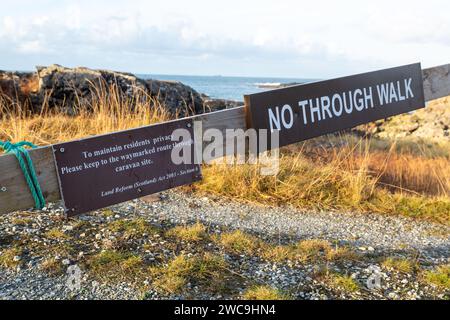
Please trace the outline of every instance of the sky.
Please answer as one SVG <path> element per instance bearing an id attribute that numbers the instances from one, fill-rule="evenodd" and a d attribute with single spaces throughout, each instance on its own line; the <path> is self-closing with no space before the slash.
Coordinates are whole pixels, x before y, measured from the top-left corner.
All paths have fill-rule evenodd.
<path id="1" fill-rule="evenodd" d="M 0 14 L 0 70 L 34 70 L 36 65 L 49 65 L 55 63 L 70 67 L 82 66 L 145 74 L 256 76 L 307 78 L 329 78 L 419 62 L 425 67 L 450 63 L 450 0 L 371 1 L 343 0 L 338 1 L 262 0 L 166 0 L 162 1 L 70 0 L 15 0 L 3 5 Z"/>

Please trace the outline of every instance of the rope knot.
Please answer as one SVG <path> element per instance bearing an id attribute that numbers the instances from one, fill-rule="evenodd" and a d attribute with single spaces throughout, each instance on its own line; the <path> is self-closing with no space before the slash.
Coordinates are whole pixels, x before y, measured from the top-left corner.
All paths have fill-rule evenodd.
<path id="1" fill-rule="evenodd" d="M 6 141 L 3 145 L 2 147 L 6 153 L 10 153 L 12 150 L 12 149 L 16 147 L 15 145 L 8 141 Z"/>

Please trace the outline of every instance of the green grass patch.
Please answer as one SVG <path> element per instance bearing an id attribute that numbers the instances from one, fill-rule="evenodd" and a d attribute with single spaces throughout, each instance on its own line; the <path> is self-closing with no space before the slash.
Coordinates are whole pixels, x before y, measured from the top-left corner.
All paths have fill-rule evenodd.
<path id="1" fill-rule="evenodd" d="M 155 232 L 155 228 L 150 225 L 147 221 L 141 218 L 131 219 L 133 220 L 125 219 L 117 220 L 112 222 L 107 225 L 107 229 L 112 232 L 117 233 L 122 233 L 124 238 L 133 238 L 140 237 L 144 234 L 151 234 Z"/>
<path id="2" fill-rule="evenodd" d="M 408 259 L 402 258 L 395 258 L 389 257 L 382 262 L 382 266 L 386 268 L 395 270 L 400 272 L 409 274 L 409 273 L 413 272 L 416 266 L 416 263 Z"/>
<path id="3" fill-rule="evenodd" d="M 242 296 L 242 299 L 247 300 L 257 300 L 255 301 L 261 300 L 259 301 L 266 300 L 289 300 L 289 296 L 285 294 L 284 294 L 279 290 L 275 288 L 269 286 L 265 286 L 264 285 L 260 286 L 255 286 L 250 288 L 246 290 Z"/>
<path id="4" fill-rule="evenodd" d="M 57 228 L 52 228 L 44 234 L 45 237 L 52 240 L 65 240 L 69 238 L 65 233 Z"/>
<path id="5" fill-rule="evenodd" d="M 134 279 L 142 273 L 144 266 L 142 258 L 129 252 L 123 252 L 112 250 L 107 250 L 90 257 L 86 263 L 86 267 L 92 276 L 102 279 Z"/>
<path id="6" fill-rule="evenodd" d="M 187 257 L 183 255 L 177 256 L 166 265 L 148 268 L 153 280 L 153 285 L 163 291 L 171 294 L 184 293 L 189 294 L 186 286 L 189 282 L 194 286 L 200 286 L 201 290 L 217 294 L 218 293 L 223 294 L 231 292 L 235 290 L 236 276 L 229 269 L 227 262 L 220 256 L 208 253 L 192 257 Z"/>
<path id="7" fill-rule="evenodd" d="M 331 282 L 334 286 L 343 291 L 348 293 L 352 293 L 357 292 L 360 288 L 356 280 L 349 276 L 336 274 L 331 274 L 330 277 Z"/>
<path id="8" fill-rule="evenodd" d="M 182 241 L 191 242 L 197 242 L 209 238 L 206 231 L 206 227 L 201 223 L 197 223 L 191 226 L 178 226 L 171 229 L 166 232 L 166 236 L 171 238 L 175 238 Z"/>
<path id="9" fill-rule="evenodd" d="M 431 284 L 441 289 L 448 290 L 450 290 L 450 265 L 445 265 L 437 268 L 433 271 L 429 271 L 425 272 L 424 277 L 425 281 L 429 284 Z"/>
<path id="10" fill-rule="evenodd" d="M 258 238 L 243 232 L 237 229 L 236 231 L 224 233 L 214 239 L 215 242 L 226 250 L 234 254 L 240 255 L 243 254 L 255 254 L 255 251 L 261 246 L 261 242 Z"/>

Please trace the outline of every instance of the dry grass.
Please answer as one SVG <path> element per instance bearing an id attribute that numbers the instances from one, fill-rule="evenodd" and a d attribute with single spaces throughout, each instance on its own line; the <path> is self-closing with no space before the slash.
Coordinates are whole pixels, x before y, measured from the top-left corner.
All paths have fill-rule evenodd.
<path id="1" fill-rule="evenodd" d="M 445 265 L 437 268 L 433 271 L 431 271 L 425 272 L 424 277 L 425 282 L 426 282 L 444 290 L 450 290 L 450 265 Z"/>
<path id="2" fill-rule="evenodd" d="M 108 224 L 106 228 L 110 231 L 116 233 L 121 233 L 123 237 L 127 239 L 141 237 L 145 234 L 152 234 L 155 230 L 147 221 L 141 218 L 135 219 L 128 220 L 128 219 L 117 220 Z"/>
<path id="3" fill-rule="evenodd" d="M 23 218 L 15 217 L 17 218 L 13 218 L 11 222 L 15 225 L 20 226 L 25 226 L 31 224 L 33 220 L 30 218 Z"/>
<path id="4" fill-rule="evenodd" d="M 416 193 L 429 195 L 450 196 L 450 170 L 449 159 L 443 157 L 429 158 L 423 156 L 419 156 L 395 154 L 386 155 L 385 153 L 377 152 L 372 152 L 369 167 L 371 172 L 378 173 L 379 175 L 378 183 L 396 191 L 410 191 L 410 193 Z"/>
<path id="5" fill-rule="evenodd" d="M 242 297 L 245 300 L 257 300 L 255 301 L 261 300 L 259 301 L 266 300 L 287 300 L 290 298 L 286 295 L 281 293 L 278 289 L 266 286 L 257 286 L 250 288 L 245 291 Z"/>
<path id="6" fill-rule="evenodd" d="M 57 276 L 55 275 L 60 275 L 64 272 L 64 267 L 61 261 L 54 258 L 47 258 L 41 263 L 40 268 L 41 270 L 50 275 Z"/>
<path id="7" fill-rule="evenodd" d="M 318 260 L 338 262 L 343 260 L 356 259 L 357 255 L 349 249 L 344 247 L 333 247 L 328 241 L 319 239 L 313 239 L 303 240 L 294 244 L 280 245 L 275 245 L 267 243 L 256 237 L 243 232 L 239 230 L 231 232 L 227 232 L 213 238 L 213 240 L 227 252 L 237 255 L 255 255 L 267 261 L 278 263 L 283 263 L 287 261 L 307 262 L 320 261 Z"/>
<path id="8" fill-rule="evenodd" d="M 400 272 L 409 274 L 410 273 L 415 269 L 416 265 L 417 264 L 413 261 L 408 259 L 402 258 L 395 258 L 389 257 L 382 262 L 382 266 L 386 268 L 395 270 Z"/>
<path id="9" fill-rule="evenodd" d="M 310 262 L 319 261 L 319 260 L 336 262 L 357 259 L 357 255 L 349 249 L 344 247 L 332 247 L 328 241 L 317 239 L 311 239 L 307 240 L 304 240 L 292 245 L 277 245 L 279 246 L 263 245 L 260 254 L 261 258 L 273 262 L 281 263 L 287 261 Z"/>
<path id="10" fill-rule="evenodd" d="M 348 293 L 352 293 L 357 292 L 360 288 L 358 284 L 352 277 L 344 275 L 334 274 L 330 274 L 330 281 L 336 288 Z"/>
<path id="11" fill-rule="evenodd" d="M 227 262 L 220 256 L 208 253 L 188 258 L 183 255 L 177 256 L 165 266 L 153 267 L 149 267 L 149 272 L 152 277 L 154 286 L 165 292 L 172 294 L 181 293 L 187 289 L 187 284 L 199 286 L 206 291 L 216 293 L 224 293 L 228 292 L 234 288 L 234 283 L 236 276 L 230 272 Z"/>
<path id="12" fill-rule="evenodd" d="M 270 246 L 265 250 L 261 254 L 263 258 L 269 261 L 276 262 L 282 262 L 286 260 L 294 261 L 298 261 L 305 262 L 315 260 L 319 258 L 325 253 L 331 250 L 330 244 L 324 240 L 310 239 L 312 240 L 303 240 L 298 243 L 293 245 L 277 246 Z"/>
<path id="13" fill-rule="evenodd" d="M 326 252 L 326 259 L 329 261 L 338 261 L 336 262 L 343 261 L 356 260 L 360 257 L 357 254 L 350 249 L 346 247 L 336 247 Z"/>
<path id="14" fill-rule="evenodd" d="M 255 237 L 238 230 L 235 231 L 221 234 L 221 235 L 213 240 L 226 250 L 234 254 L 240 255 L 243 254 L 254 254 L 256 250 L 260 247 L 261 243 L 259 239 Z"/>
<path id="15" fill-rule="evenodd" d="M 396 154 L 393 145 L 387 152 L 374 151 L 370 140 L 358 140 L 355 144 L 352 139 L 347 146 L 336 149 L 321 149 L 313 154 L 300 146 L 283 149 L 280 160 L 280 170 L 277 176 L 264 176 L 260 174 L 261 167 L 252 165 L 229 166 L 221 164 L 214 164 L 203 168 L 204 180 L 194 186 L 194 190 L 203 193 L 213 193 L 250 202 L 282 205 L 291 204 L 302 209 L 327 210 L 350 210 L 362 212 L 375 212 L 389 214 L 397 214 L 426 219 L 446 224 L 450 223 L 450 199 L 449 195 L 450 163 L 449 159 L 444 157 L 433 158 L 422 156 Z"/>
<path id="16" fill-rule="evenodd" d="M 104 88 L 92 88 L 93 101 L 87 102 L 81 99 L 75 102 L 74 110 L 78 111 L 75 116 L 68 116 L 63 109 L 50 109 L 44 104 L 40 113 L 33 115 L 24 106 L 16 105 L 11 106 L 10 100 L 0 97 L 0 139 L 18 142 L 24 140 L 32 142 L 38 145 L 47 145 L 59 142 L 68 141 L 88 136 L 108 133 L 142 126 L 154 123 L 170 120 L 170 115 L 159 103 L 144 92 L 139 92 L 132 99 L 122 95 L 115 85 L 111 85 L 108 90 Z"/>
<path id="17" fill-rule="evenodd" d="M 68 238 L 68 236 L 62 231 L 57 228 L 53 228 L 51 229 L 45 233 L 45 237 L 49 238 L 47 239 L 58 240 L 63 240 Z"/>
<path id="18" fill-rule="evenodd" d="M 129 280 L 131 281 L 140 276 L 143 270 L 143 262 L 141 258 L 128 252 L 123 252 L 112 250 L 107 250 L 92 256 L 86 261 L 86 266 L 91 275 L 99 279 L 106 280 L 116 279 L 117 280 Z"/>
<path id="19" fill-rule="evenodd" d="M 203 240 L 207 237 L 206 228 L 202 223 L 197 223 L 191 226 L 178 226 L 171 229 L 166 232 L 167 237 L 179 239 L 179 240 L 189 242 L 197 242 Z"/>
<path id="20" fill-rule="evenodd" d="M 22 254 L 22 249 L 17 247 L 11 247 L 13 248 L 3 250 L 1 253 L 0 258 L 0 266 L 5 268 L 14 269 L 20 265 L 22 261 L 17 261 L 16 262 L 15 257 L 20 257 Z"/>

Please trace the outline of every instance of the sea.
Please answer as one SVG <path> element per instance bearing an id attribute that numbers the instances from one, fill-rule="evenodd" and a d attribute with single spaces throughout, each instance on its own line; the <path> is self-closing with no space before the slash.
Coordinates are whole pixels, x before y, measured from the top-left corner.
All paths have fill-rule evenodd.
<path id="1" fill-rule="evenodd" d="M 272 89 L 282 84 L 297 83 L 305 83 L 315 81 L 317 79 L 293 78 L 286 78 L 254 77 L 241 77 L 219 76 L 200 76 L 174 75 L 142 74 L 136 76 L 146 79 L 171 80 L 179 81 L 191 87 L 200 93 L 205 94 L 211 98 L 218 99 L 224 99 L 238 101 L 243 101 L 244 94 L 250 94 Z"/>

